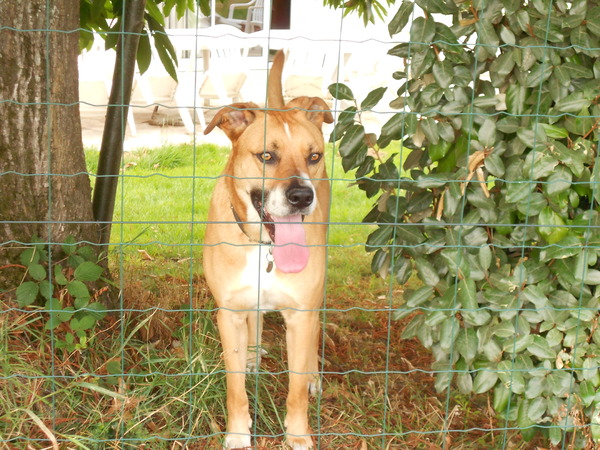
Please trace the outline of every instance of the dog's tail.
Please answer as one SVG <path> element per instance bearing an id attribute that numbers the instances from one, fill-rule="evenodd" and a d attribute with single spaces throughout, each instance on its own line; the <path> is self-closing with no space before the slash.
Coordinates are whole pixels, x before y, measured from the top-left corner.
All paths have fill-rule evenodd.
<path id="1" fill-rule="evenodd" d="M 268 85 L 267 108 L 273 108 L 280 109 L 284 108 L 284 101 L 282 91 L 282 73 L 285 57 L 283 50 L 279 50 L 274 57 L 273 64 L 269 73 Z"/>

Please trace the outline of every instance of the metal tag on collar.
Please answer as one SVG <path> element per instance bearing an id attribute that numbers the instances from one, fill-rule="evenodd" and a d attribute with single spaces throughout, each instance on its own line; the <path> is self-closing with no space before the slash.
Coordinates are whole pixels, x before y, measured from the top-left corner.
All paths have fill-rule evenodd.
<path id="1" fill-rule="evenodd" d="M 267 262 L 266 272 L 269 273 L 271 272 L 274 266 L 274 259 L 272 253 L 272 247 L 269 247 L 269 251 L 268 251 L 266 256 Z"/>

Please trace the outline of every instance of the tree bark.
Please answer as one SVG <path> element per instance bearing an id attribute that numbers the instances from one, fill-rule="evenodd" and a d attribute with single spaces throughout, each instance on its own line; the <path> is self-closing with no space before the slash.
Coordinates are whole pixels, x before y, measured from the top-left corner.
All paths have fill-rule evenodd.
<path id="1" fill-rule="evenodd" d="M 16 2 L 0 1 L 0 24 L 6 28 L 0 29 L 0 115 L 2 122 L 0 129 L 0 292 L 16 287 L 23 272 L 14 268 L 21 247 L 37 236 L 50 245 L 63 242 L 70 235 L 77 241 L 99 242 L 98 226 L 93 221 L 90 181 L 87 174 L 81 134 L 79 104 L 77 59 L 78 55 L 79 0 L 28 0 Z"/>

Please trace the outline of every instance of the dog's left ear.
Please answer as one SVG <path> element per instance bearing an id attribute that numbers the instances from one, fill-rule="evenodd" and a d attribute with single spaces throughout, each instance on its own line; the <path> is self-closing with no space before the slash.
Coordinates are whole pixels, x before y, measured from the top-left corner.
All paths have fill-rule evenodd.
<path id="1" fill-rule="evenodd" d="M 230 140 L 236 140 L 243 132 L 256 118 L 258 106 L 251 102 L 246 103 L 236 103 L 222 108 L 217 113 L 204 131 L 205 135 L 211 132 L 215 127 L 219 127 L 226 133 Z"/>
<path id="2" fill-rule="evenodd" d="M 307 119 L 317 126 L 320 130 L 322 126 L 323 122 L 329 123 L 333 123 L 334 119 L 328 106 L 323 99 L 316 97 L 310 97 L 302 96 L 289 101 L 285 108 L 288 109 L 298 108 L 299 113 L 305 114 Z"/>

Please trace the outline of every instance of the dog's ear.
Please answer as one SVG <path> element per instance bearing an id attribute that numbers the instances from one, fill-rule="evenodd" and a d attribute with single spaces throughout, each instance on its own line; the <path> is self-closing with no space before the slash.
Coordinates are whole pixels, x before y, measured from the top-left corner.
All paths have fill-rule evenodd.
<path id="1" fill-rule="evenodd" d="M 222 129 L 232 141 L 238 138 L 248 126 L 256 119 L 258 106 L 251 102 L 246 103 L 236 103 L 222 108 L 217 113 L 204 131 L 205 135 L 209 133 L 216 127 Z"/>
<path id="2" fill-rule="evenodd" d="M 316 125 L 320 129 L 324 121 L 325 123 L 333 123 L 334 119 L 328 106 L 323 99 L 316 97 L 312 97 L 302 96 L 304 97 L 299 97 L 292 100 L 286 105 L 286 108 L 297 108 L 301 114 L 305 114 L 307 119 Z"/>

